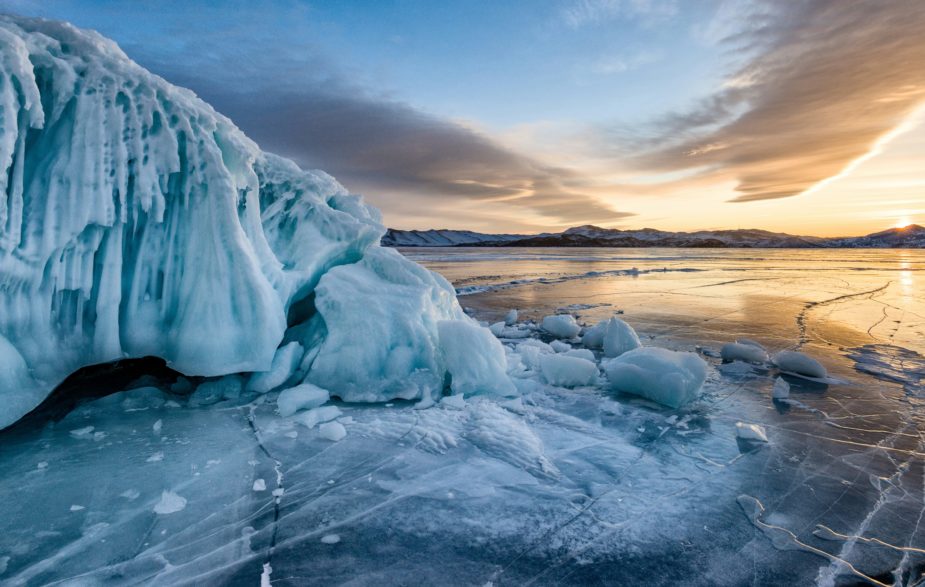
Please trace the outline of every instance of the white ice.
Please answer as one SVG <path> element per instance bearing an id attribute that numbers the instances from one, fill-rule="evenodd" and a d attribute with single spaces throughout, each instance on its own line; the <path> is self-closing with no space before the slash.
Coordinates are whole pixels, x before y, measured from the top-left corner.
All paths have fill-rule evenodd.
<path id="1" fill-rule="evenodd" d="M 548 384 L 564 387 L 588 386 L 595 384 L 598 374 L 598 369 L 595 363 L 584 358 L 569 356 L 562 354 L 544 354 L 539 357 L 540 368 L 544 379 Z"/>
<path id="2" fill-rule="evenodd" d="M 780 351 L 774 355 L 773 361 L 776 366 L 783 371 L 813 378 L 827 378 L 827 371 L 824 366 L 815 359 L 801 352 L 795 351 Z"/>
<path id="3" fill-rule="evenodd" d="M 667 406 L 677 408 L 697 398 L 707 375 L 707 365 L 699 356 L 688 352 L 678 352 L 660 348 L 647 347 L 635 349 L 602 364 L 612 388 L 617 391 L 638 395 Z"/>
<path id="4" fill-rule="evenodd" d="M 576 336 L 580 333 L 581 329 L 573 316 L 566 314 L 561 314 L 557 315 L 552 315 L 544 317 L 542 321 L 542 328 L 550 334 L 556 337 L 566 339 L 570 339 Z"/>
<path id="5" fill-rule="evenodd" d="M 327 402 L 330 398 L 329 392 L 314 385 L 305 383 L 283 390 L 277 399 L 277 403 L 279 414 L 284 417 L 290 416 L 301 410 L 315 408 Z"/>
<path id="6" fill-rule="evenodd" d="M 721 359 L 726 362 L 740 361 L 759 364 L 767 363 L 769 359 L 767 352 L 760 347 L 750 344 L 739 341 L 725 344 L 721 349 Z"/>

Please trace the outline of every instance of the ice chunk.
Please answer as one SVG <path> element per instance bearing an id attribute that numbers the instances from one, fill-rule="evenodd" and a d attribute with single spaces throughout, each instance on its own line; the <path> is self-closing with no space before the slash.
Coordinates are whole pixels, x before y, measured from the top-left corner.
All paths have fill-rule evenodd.
<path id="1" fill-rule="evenodd" d="M 752 339 L 746 338 L 736 338 L 736 342 L 740 344 L 752 346 L 766 351 L 765 347 L 758 342 Z"/>
<path id="2" fill-rule="evenodd" d="M 298 368 L 303 356 L 303 347 L 297 342 L 291 342 L 276 351 L 269 371 L 254 373 L 247 385 L 248 391 L 263 393 L 270 391 L 286 383 L 292 376 Z"/>
<path id="3" fill-rule="evenodd" d="M 789 383 L 779 376 L 775 381 L 773 387 L 772 391 L 772 395 L 773 399 L 785 399 L 789 397 L 790 387 Z"/>
<path id="4" fill-rule="evenodd" d="M 776 366 L 781 370 L 808 377 L 815 378 L 827 378 L 827 371 L 818 361 L 807 355 L 801 352 L 793 351 L 780 351 L 774 356 L 773 361 Z"/>
<path id="5" fill-rule="evenodd" d="M 77 429 L 71 430 L 70 435 L 75 438 L 90 438 L 94 430 L 94 426 L 87 426 Z"/>
<path id="6" fill-rule="evenodd" d="M 325 544 L 331 545 L 339 543 L 341 541 L 341 537 L 336 534 L 328 534 L 321 537 L 321 542 Z"/>
<path id="7" fill-rule="evenodd" d="M 569 344 L 559 340 L 555 340 L 550 343 L 550 347 L 557 353 L 562 353 L 567 351 L 573 348 Z"/>
<path id="8" fill-rule="evenodd" d="M 505 322 L 497 322 L 489 325 L 489 330 L 497 337 L 501 337 L 505 330 Z"/>
<path id="9" fill-rule="evenodd" d="M 593 352 L 587 349 L 571 349 L 562 354 L 566 355 L 564 356 L 576 357 L 588 360 L 588 361 L 595 362 L 595 357 Z"/>
<path id="10" fill-rule="evenodd" d="M 655 347 L 635 349 L 602 364 L 612 389 L 641 396 L 667 406 L 677 408 L 698 397 L 707 373 L 706 363 L 697 355 L 687 352 L 678 352 Z"/>
<path id="11" fill-rule="evenodd" d="M 282 391 L 277 400 L 278 410 L 281 416 L 286 417 L 290 416 L 301 410 L 313 408 L 320 406 L 327 402 L 330 398 L 329 392 L 314 385 L 305 383 Z"/>
<path id="12" fill-rule="evenodd" d="M 518 309 L 511 309 L 506 313 L 504 320 L 505 325 L 510 326 L 514 325 L 518 319 Z"/>
<path id="13" fill-rule="evenodd" d="M 451 389 L 454 394 L 471 395 L 481 393 L 509 396 L 517 394 L 514 386 L 507 375 L 507 364 L 503 346 L 487 329 L 480 327 L 468 320 L 440 321 L 437 325 L 447 371 L 451 378 Z"/>
<path id="14" fill-rule="evenodd" d="M 566 314 L 552 315 L 544 317 L 542 321 L 542 328 L 550 334 L 559 338 L 571 339 L 578 335 L 581 329 L 573 316 Z"/>
<path id="15" fill-rule="evenodd" d="M 330 421 L 335 419 L 342 415 L 342 411 L 335 406 L 325 406 L 312 409 L 298 414 L 294 416 L 294 420 L 307 427 L 312 428 L 321 423 Z"/>
<path id="16" fill-rule="evenodd" d="M 760 364 L 768 362 L 768 354 L 761 347 L 740 342 L 726 343 L 721 349 L 721 359 L 726 362 L 741 361 Z"/>
<path id="17" fill-rule="evenodd" d="M 319 428 L 319 437 L 336 442 L 342 440 L 347 434 L 344 426 L 338 422 L 326 422 L 328 423 L 321 424 Z"/>
<path id="18" fill-rule="evenodd" d="M 256 492 L 261 492 L 266 490 L 266 483 L 263 478 L 259 478 L 254 481 L 252 486 L 252 490 Z"/>
<path id="19" fill-rule="evenodd" d="M 236 375 L 231 375 L 215 380 L 205 382 L 200 384 L 189 398 L 188 402 L 190 406 L 204 406 L 214 404 L 225 399 L 234 399 L 240 396 L 243 386 L 243 381 L 241 377 Z"/>
<path id="20" fill-rule="evenodd" d="M 606 357 L 617 357 L 628 351 L 635 349 L 641 346 L 640 340 L 632 327 L 624 321 L 614 317 L 607 320 L 604 330 L 602 346 Z"/>
<path id="21" fill-rule="evenodd" d="M 420 399 L 428 395 L 438 397 L 442 392 L 447 373 L 452 376 L 454 385 L 471 385 L 484 391 L 509 388 L 503 346 L 487 329 L 478 326 L 464 314 L 456 301 L 454 289 L 444 278 L 410 262 L 395 250 L 372 248 L 359 263 L 337 267 L 324 275 L 316 291 L 317 325 L 311 331 L 324 339 L 305 380 L 327 389 L 346 401 L 386 401 L 390 399 Z M 305 337 L 307 346 L 318 344 Z M 438 327 L 444 323 L 458 325 Z"/>
<path id="22" fill-rule="evenodd" d="M 751 424 L 740 422 L 736 422 L 736 434 L 737 438 L 747 441 L 767 443 L 768 439 L 765 431 L 762 426 L 755 424 Z"/>
<path id="23" fill-rule="evenodd" d="M 586 329 L 582 335 L 581 342 L 586 348 L 593 349 L 601 349 L 603 346 L 604 335 L 606 330 L 608 320 L 602 320 L 592 327 Z"/>
<path id="24" fill-rule="evenodd" d="M 545 381 L 549 384 L 564 387 L 572 387 L 593 385 L 598 375 L 598 369 L 595 363 L 582 358 L 565 356 L 561 354 L 547 354 L 540 357 L 541 372 Z"/>
<path id="25" fill-rule="evenodd" d="M 183 497 L 169 490 L 164 490 L 159 501 L 154 507 L 154 512 L 158 514 L 165 515 L 175 513 L 184 509 L 187 504 L 187 500 Z"/>
<path id="26" fill-rule="evenodd" d="M 166 401 L 164 392 L 159 389 L 154 387 L 147 386 L 123 392 L 117 395 L 122 398 L 121 406 L 124 410 L 129 411 L 148 409 L 156 409 L 162 407 Z"/>

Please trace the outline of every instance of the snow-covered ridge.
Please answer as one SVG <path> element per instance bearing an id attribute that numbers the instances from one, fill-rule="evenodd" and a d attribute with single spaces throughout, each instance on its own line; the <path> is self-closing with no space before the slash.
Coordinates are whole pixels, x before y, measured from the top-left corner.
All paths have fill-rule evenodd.
<path id="1" fill-rule="evenodd" d="M 560 233 L 544 233 L 533 235 L 489 234 L 453 230 L 402 231 L 389 229 L 381 241 L 384 246 L 406 247 L 475 246 L 562 247 L 656 247 L 737 248 L 925 248 L 925 228 L 915 225 L 892 229 L 860 237 L 825 238 L 793 235 L 754 229 L 685 232 L 672 232 L 646 228 L 635 230 L 607 229 L 591 225 L 568 228 Z"/>
<path id="2" fill-rule="evenodd" d="M 438 328 L 446 320 L 465 325 L 442 330 L 465 333 L 472 322 L 463 314 L 447 281 L 377 244 L 384 233 L 379 214 L 324 173 L 302 171 L 292 162 L 263 152 L 228 120 L 187 90 L 177 88 L 133 63 L 114 43 L 97 34 L 57 22 L 0 15 L 0 429 L 37 406 L 60 381 L 79 367 L 130 357 L 159 356 L 184 374 L 210 376 L 269 370 L 255 386 L 304 381 L 317 384 L 346 399 L 379 401 L 394 398 L 422 398 L 442 392 L 460 358 L 447 356 Z M 486 382 L 462 367 L 468 390 L 506 390 L 504 381 Z M 474 346 L 466 353 L 487 363 L 505 359 L 500 348 Z"/>
<path id="3" fill-rule="evenodd" d="M 442 229 L 420 230 L 408 230 L 388 229 L 382 240 L 382 246 L 421 246 L 432 247 L 466 245 L 479 244 L 489 242 L 494 243 L 521 240 L 529 235 L 507 234 L 485 234 L 471 231 Z"/>

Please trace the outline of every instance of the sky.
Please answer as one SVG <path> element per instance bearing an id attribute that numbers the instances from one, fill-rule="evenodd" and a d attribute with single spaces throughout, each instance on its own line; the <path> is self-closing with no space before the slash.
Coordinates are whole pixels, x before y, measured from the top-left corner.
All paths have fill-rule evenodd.
<path id="1" fill-rule="evenodd" d="M 65 20 L 111 37 L 137 62 L 174 83 L 191 88 L 266 149 L 291 158 L 304 167 L 323 169 L 383 211 L 385 223 L 393 228 L 451 228 L 498 232 L 548 232 L 578 225 L 675 230 L 751 228 L 825 236 L 864 234 L 925 219 L 925 0 L 495 0 L 491 1 L 375 0 L 362 1 L 240 0 L 0 0 L 1 12 Z"/>

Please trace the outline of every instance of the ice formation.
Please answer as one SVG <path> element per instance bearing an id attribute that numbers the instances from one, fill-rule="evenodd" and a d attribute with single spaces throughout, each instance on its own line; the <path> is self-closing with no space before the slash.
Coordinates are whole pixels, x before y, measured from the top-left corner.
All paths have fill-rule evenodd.
<path id="1" fill-rule="evenodd" d="M 640 347 L 641 343 L 635 331 L 629 324 L 618 318 L 614 317 L 601 321 L 586 330 L 582 338 L 582 343 L 588 348 L 603 349 L 605 357 L 614 358 L 630 350 Z"/>
<path id="2" fill-rule="evenodd" d="M 803 376 L 813 378 L 827 378 L 827 370 L 816 360 L 802 352 L 794 351 L 779 351 L 773 358 L 774 363 L 780 370 Z"/>
<path id="3" fill-rule="evenodd" d="M 544 317 L 542 321 L 542 328 L 550 334 L 559 338 L 569 339 L 578 335 L 581 329 L 573 316 L 565 314 L 559 315 L 552 315 Z"/>
<path id="4" fill-rule="evenodd" d="M 744 441 L 767 443 L 768 439 L 764 428 L 760 425 L 751 423 L 737 422 L 736 425 L 736 437 Z"/>
<path id="5" fill-rule="evenodd" d="M 614 390 L 641 396 L 661 404 L 675 408 L 682 406 L 698 396 L 707 374 L 707 365 L 699 356 L 688 352 L 678 352 L 660 348 L 643 347 L 629 351 L 618 357 L 604 363 L 603 367 Z"/>
<path id="6" fill-rule="evenodd" d="M 737 341 L 737 342 L 725 344 L 721 349 L 721 358 L 725 362 L 741 361 L 760 364 L 768 362 L 768 354 L 763 348 L 750 344 Z"/>
<path id="7" fill-rule="evenodd" d="M 778 377 L 774 382 L 772 390 L 772 399 L 788 399 L 790 391 L 790 386 L 788 382 L 781 377 Z"/>
<path id="8" fill-rule="evenodd" d="M 598 369 L 595 363 L 586 359 L 562 354 L 546 354 L 539 357 L 541 371 L 546 382 L 552 385 L 567 387 L 587 386 L 595 383 L 598 373 Z"/>
<path id="9" fill-rule="evenodd" d="M 378 214 L 324 173 L 303 171 L 290 161 L 262 152 L 228 120 L 188 91 L 173 86 L 132 62 L 115 44 L 96 34 L 55 22 L 0 16 L 0 396 L 0 428 L 7 426 L 38 405 L 59 382 L 80 367 L 131 357 L 158 356 L 184 374 L 211 376 L 265 371 L 249 380 L 248 389 L 262 393 L 286 383 L 311 382 L 351 402 L 440 395 L 451 365 L 453 383 L 469 392 L 504 388 L 503 354 L 499 345 L 455 346 L 451 357 L 446 355 L 450 337 L 463 332 L 472 340 L 477 329 L 462 312 L 446 280 L 377 245 L 384 231 Z M 438 323 L 448 320 L 461 325 L 438 334 Z M 466 366 L 466 362 L 492 367 L 486 373 Z"/>

